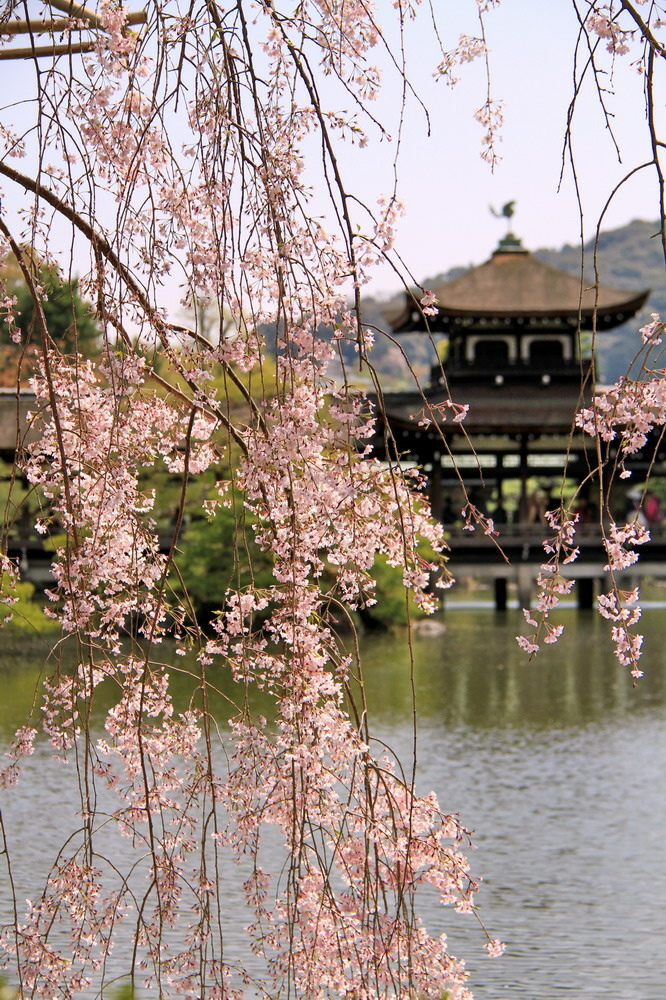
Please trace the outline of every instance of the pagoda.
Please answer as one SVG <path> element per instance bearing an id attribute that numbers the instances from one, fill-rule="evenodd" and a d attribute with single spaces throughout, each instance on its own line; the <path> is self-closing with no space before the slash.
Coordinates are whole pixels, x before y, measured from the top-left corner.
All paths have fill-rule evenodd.
<path id="1" fill-rule="evenodd" d="M 527 520 L 526 485 L 530 476 L 559 483 L 566 465 L 567 475 L 582 483 L 591 468 L 585 450 L 591 443 L 573 429 L 575 413 L 590 401 L 594 387 L 594 367 L 590 350 L 593 337 L 613 329 L 633 317 L 644 304 L 650 291 L 627 291 L 596 285 L 587 287 L 581 279 L 546 264 L 530 253 L 512 233 L 508 233 L 487 262 L 434 289 L 437 306 L 423 307 L 419 293 L 407 292 L 399 306 L 385 315 L 394 335 L 415 334 L 442 340 L 441 362 L 432 368 L 430 383 L 422 391 L 385 391 L 378 406 L 379 425 L 374 447 L 377 455 L 416 461 L 429 475 L 433 508 L 446 521 L 443 507 L 459 483 L 458 468 L 468 490 L 477 490 L 487 511 L 502 503 L 502 485 L 508 479 L 520 482 L 519 521 Z M 470 407 L 464 419 L 459 420 L 463 406 Z"/>

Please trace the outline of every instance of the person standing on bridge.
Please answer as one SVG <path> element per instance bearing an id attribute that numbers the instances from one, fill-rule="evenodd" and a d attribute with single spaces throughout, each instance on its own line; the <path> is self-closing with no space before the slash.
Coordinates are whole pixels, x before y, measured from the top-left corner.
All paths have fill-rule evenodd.
<path id="1" fill-rule="evenodd" d="M 663 511 L 659 500 L 654 492 L 648 491 L 645 495 L 643 506 L 643 510 L 648 527 L 653 531 L 659 527 L 663 519 Z"/>

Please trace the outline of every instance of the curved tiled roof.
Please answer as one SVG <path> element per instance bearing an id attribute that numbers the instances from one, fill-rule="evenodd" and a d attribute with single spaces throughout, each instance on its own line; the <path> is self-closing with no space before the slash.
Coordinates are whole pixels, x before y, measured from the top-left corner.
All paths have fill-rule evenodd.
<path id="1" fill-rule="evenodd" d="M 577 319 L 590 319 L 596 310 L 600 327 L 608 329 L 618 325 L 633 316 L 646 300 L 650 290 L 628 291 L 602 286 L 582 286 L 580 278 L 548 265 L 522 248 L 519 241 L 508 239 L 503 241 L 489 260 L 459 277 L 432 289 L 438 299 L 438 316 L 429 320 L 430 328 L 438 328 L 437 318 L 454 317 L 475 319 L 523 317 Z M 395 333 L 425 329 L 425 321 L 418 304 L 419 293 L 407 293 L 401 307 L 386 315 Z"/>

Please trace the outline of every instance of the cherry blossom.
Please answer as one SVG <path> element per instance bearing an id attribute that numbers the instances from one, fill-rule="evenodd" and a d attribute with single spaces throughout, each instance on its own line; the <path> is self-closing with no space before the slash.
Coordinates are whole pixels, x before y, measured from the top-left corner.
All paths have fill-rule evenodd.
<path id="1" fill-rule="evenodd" d="M 378 599 L 375 577 L 379 562 L 398 568 L 406 588 L 424 613 L 436 607 L 436 589 L 449 581 L 443 528 L 432 519 L 422 472 L 372 457 L 374 418 L 369 399 L 347 379 L 335 381 L 342 346 L 354 345 L 361 374 L 371 378 L 375 332 L 364 319 L 362 295 L 377 263 L 392 257 L 402 207 L 397 188 L 362 206 L 335 153 L 344 139 L 363 150 L 378 138 L 398 154 L 401 115 L 384 124 L 381 65 L 407 94 L 402 43 L 420 4 L 401 0 L 382 6 L 360 0 L 223 5 L 196 2 L 186 10 L 151 0 L 145 25 L 135 31 L 126 6 L 102 0 L 94 50 L 40 64 L 39 92 L 23 104 L 26 120 L 0 122 L 0 173 L 23 207 L 0 215 L 3 252 L 14 252 L 34 302 L 37 364 L 31 443 L 21 452 L 21 470 L 42 505 L 35 523 L 54 549 L 48 612 L 76 653 L 68 665 L 56 649 L 30 719 L 17 731 L 1 781 L 10 785 L 38 739 L 47 744 L 76 790 L 78 812 L 39 894 L 17 909 L 17 922 L 0 939 L 4 965 L 26 995 L 71 998 L 105 988 L 108 957 L 122 929 L 135 948 L 132 984 L 164 997 L 453 998 L 471 997 L 464 965 L 417 916 L 416 901 L 424 888 L 460 915 L 475 914 L 478 882 L 467 861 L 468 833 L 434 793 L 422 792 L 372 736 L 372 708 L 355 699 L 352 679 L 363 672 L 355 648 L 336 635 L 335 608 L 348 620 Z M 217 610 L 209 631 L 194 616 L 177 564 L 186 507 L 204 515 L 232 508 L 237 552 L 251 541 L 271 569 L 263 585 L 237 571 L 213 599 Z M 61 354 L 52 341 L 30 259 L 31 254 L 82 272 L 80 288 L 92 303 L 104 341 L 99 360 Z M 654 370 L 646 380 L 624 380 L 580 413 L 579 427 L 629 456 L 664 422 L 664 379 Z M 563 571 L 576 557 L 576 518 L 564 507 L 552 513 L 536 607 L 525 614 L 532 633 L 517 640 L 530 654 L 563 631 L 551 617 L 573 584 Z M 659 18 L 629 5 L 592 4 L 586 29 L 603 38 L 614 57 L 640 37 L 656 52 Z M 228 954 L 222 872 L 239 864 L 249 913 L 248 952 L 262 958 L 260 975 Z M 442 53 L 438 73 L 450 82 L 476 60 L 490 65 L 485 25 L 497 0 L 477 0 L 475 25 Z M 618 658 L 635 670 L 641 646 L 634 598 L 611 591 L 598 604 L 611 623 Z M 149 476 L 158 470 L 179 484 L 180 497 L 171 538 L 160 537 Z M 488 89 L 476 102 L 483 158 L 496 164 L 503 108 Z M 646 536 L 634 522 L 606 532 L 609 573 L 629 565 Z M 230 674 L 240 694 L 227 724 L 214 716 L 209 703 L 219 673 Z M 132 877 L 104 860 L 98 844 L 111 828 L 134 851 Z M 464 422 L 468 404 L 449 399 L 423 408 L 430 426 Z M 494 520 L 466 501 L 464 525 L 496 538 Z M 13 601 L 18 567 L 0 555 L 5 608 Z M 171 691 L 179 670 L 192 681 L 192 702 L 180 711 Z M 281 844 L 281 864 L 269 872 L 261 862 L 267 833 Z M 642 333 L 647 350 L 662 336 L 655 316 Z M 176 319 L 168 301 L 174 290 L 192 319 Z M 269 720 L 251 709 L 255 690 L 271 707 Z M 438 310 L 434 294 L 424 288 L 420 305 L 427 316 Z M 180 657 L 172 672 L 160 652 L 169 644 Z M 14 302 L 2 289 L 0 302 L 11 327 Z M 503 946 L 486 932 L 487 954 L 499 955 Z M 198 495 L 207 472 L 215 485 Z"/>
<path id="2" fill-rule="evenodd" d="M 554 625 L 550 620 L 550 615 L 559 605 L 562 597 L 570 593 L 576 580 L 562 576 L 561 568 L 575 561 L 579 553 L 575 538 L 578 515 L 574 515 L 562 506 L 558 509 L 547 511 L 545 516 L 549 526 L 556 533 L 542 542 L 545 553 L 549 556 L 549 560 L 541 565 L 536 580 L 539 589 L 533 610 L 523 609 L 524 620 L 535 630 L 528 636 L 521 635 L 516 637 L 519 646 L 532 658 L 539 650 L 541 641 L 547 644 L 555 643 L 563 633 L 562 624 Z"/>
<path id="3" fill-rule="evenodd" d="M 61 355 L 51 340 L 16 218 L 1 217 L 2 236 L 20 261 L 35 304 L 39 361 L 34 379 L 33 440 L 21 456 L 21 470 L 41 501 L 37 529 L 53 541 L 53 578 L 47 611 L 77 652 L 74 666 L 55 661 L 39 692 L 34 724 L 20 729 L 3 780 L 11 784 L 35 739 L 44 739 L 76 787 L 81 812 L 42 888 L 1 943 L 6 966 L 32 995 L 73 997 L 99 987 L 120 927 L 137 951 L 133 982 L 162 996 L 263 996 L 470 997 L 464 965 L 415 915 L 415 896 L 427 886 L 460 914 L 472 912 L 478 884 L 465 856 L 469 835 L 433 794 L 420 794 L 391 754 L 375 748 L 367 708 L 351 702 L 350 678 L 363 668 L 336 635 L 332 607 L 348 616 L 377 600 L 375 573 L 379 560 L 397 568 L 420 610 L 430 612 L 448 579 L 443 528 L 432 519 L 422 473 L 375 459 L 368 448 L 374 431 L 372 408 L 364 393 L 331 377 L 340 344 L 353 344 L 366 371 L 375 334 L 363 320 L 360 293 L 377 263 L 391 253 L 402 206 L 394 191 L 362 209 L 350 195 L 334 153 L 340 137 L 365 145 L 373 134 L 390 135 L 367 110 L 383 85 L 372 56 L 386 43 L 372 4 L 305 2 L 295 9 L 266 4 L 222 10 L 213 4 L 196 4 L 186 16 L 158 2 L 149 4 L 146 29 L 133 31 L 125 6 L 102 2 L 95 52 L 46 71 L 36 107 L 45 137 L 39 178 L 2 163 L 3 177 L 34 198 L 27 242 L 39 254 L 63 253 L 50 212 L 72 227 L 72 245 L 89 247 L 89 263 L 80 285 L 94 306 L 104 339 L 100 359 Z M 248 538 L 263 551 L 272 576 L 261 588 L 233 574 L 225 591 L 211 595 L 218 609 L 208 633 L 196 620 L 178 574 L 178 546 L 187 544 L 185 505 L 209 513 L 228 505 L 236 513 L 238 547 Z M 248 951 L 264 957 L 261 983 L 224 947 L 227 918 L 219 871 L 250 860 L 244 889 L 249 909 Z M 161 471 L 181 484 L 176 526 L 166 543 L 158 528 L 150 474 Z M 208 701 L 219 671 L 231 674 L 242 693 L 227 727 L 211 715 Z M 161 649 L 171 643 L 196 692 L 189 709 L 177 711 Z M 136 852 L 132 878 L 103 861 L 97 844 L 110 826 Z M 176 323 L 164 305 L 163 286 L 176 287 L 195 319 Z M 282 844 L 281 866 L 268 872 L 258 862 L 267 829 Z M 250 712 L 252 688 L 272 703 L 271 722 Z M 315 186 L 331 195 L 327 220 L 313 207 Z M 217 483 L 199 500 L 195 485 L 209 470 Z M 402 31 L 414 8 L 401 2 L 392 9 Z M 459 423 L 468 407 L 452 401 L 440 410 Z M 15 156 L 19 141 L 8 127 L 2 139 Z M 8 596 L 17 567 L 3 560 Z M 323 150 L 323 162 L 311 172 L 312 145 Z M 493 522 L 470 511 L 471 519 L 490 534 Z M 423 309 L 436 310 L 434 295 L 425 291 Z M 267 351 L 266 330 L 274 331 L 274 358 Z"/>
<path id="4" fill-rule="evenodd" d="M 607 40 L 607 47 L 608 51 L 614 54 L 621 55 L 626 54 L 630 49 L 630 41 L 634 32 L 623 29 L 613 20 L 608 17 L 601 14 L 589 14 L 586 24 L 588 28 L 601 38 Z"/>

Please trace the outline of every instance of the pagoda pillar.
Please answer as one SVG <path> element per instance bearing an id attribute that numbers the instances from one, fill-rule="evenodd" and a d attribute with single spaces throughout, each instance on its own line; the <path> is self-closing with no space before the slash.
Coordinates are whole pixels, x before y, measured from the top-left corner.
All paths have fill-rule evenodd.
<path id="1" fill-rule="evenodd" d="M 494 581 L 494 586 L 495 608 L 498 611 L 505 611 L 507 607 L 507 600 L 508 582 L 506 577 L 497 577 Z"/>
<path id="2" fill-rule="evenodd" d="M 429 477 L 429 496 L 432 514 L 436 521 L 441 522 L 442 518 L 442 502 L 441 479 L 441 466 L 439 453 L 435 453 L 433 457 L 431 471 Z"/>
<path id="3" fill-rule="evenodd" d="M 519 607 L 524 608 L 529 608 L 532 594 L 534 567 L 527 563 L 522 563 L 517 568 L 518 599 Z"/>

